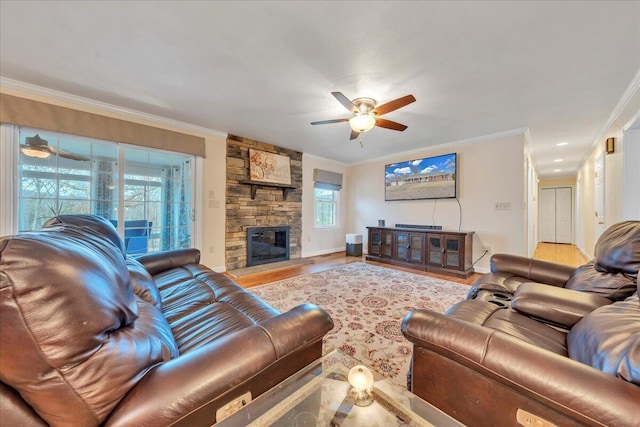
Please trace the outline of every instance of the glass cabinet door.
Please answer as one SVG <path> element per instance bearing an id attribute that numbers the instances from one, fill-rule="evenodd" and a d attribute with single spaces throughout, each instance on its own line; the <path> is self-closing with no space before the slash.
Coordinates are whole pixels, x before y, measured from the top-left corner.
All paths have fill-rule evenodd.
<path id="1" fill-rule="evenodd" d="M 381 235 L 381 230 L 377 229 L 375 230 L 371 230 L 370 235 L 371 236 L 370 241 L 370 245 L 369 252 L 373 255 L 380 255 Z"/>
<path id="2" fill-rule="evenodd" d="M 408 258 L 410 262 L 419 263 L 424 263 L 424 234 L 409 234 L 409 254 Z"/>
<path id="3" fill-rule="evenodd" d="M 460 246 L 460 242 L 459 238 L 455 237 L 445 237 L 446 253 L 446 258 L 445 265 L 452 267 L 459 267 L 461 261 Z"/>
<path id="4" fill-rule="evenodd" d="M 382 238 L 381 241 L 380 254 L 383 256 L 391 257 L 392 255 L 393 236 L 393 232 L 389 230 L 382 230 L 381 234 Z"/>
<path id="5" fill-rule="evenodd" d="M 396 249 L 395 258 L 402 260 L 407 260 L 408 256 L 408 241 L 409 243 L 408 233 L 396 232 Z"/>
<path id="6" fill-rule="evenodd" d="M 428 243 L 428 262 L 439 266 L 443 266 L 443 253 L 444 255 L 443 239 L 441 236 L 433 235 L 427 235 Z"/>

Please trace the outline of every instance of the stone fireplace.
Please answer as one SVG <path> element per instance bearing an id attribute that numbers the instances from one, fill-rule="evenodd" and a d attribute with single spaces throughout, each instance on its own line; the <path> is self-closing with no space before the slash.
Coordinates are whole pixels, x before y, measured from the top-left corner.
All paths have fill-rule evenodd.
<path id="1" fill-rule="evenodd" d="M 302 153 L 234 135 L 228 135 L 227 140 L 226 230 L 225 235 L 226 269 L 231 270 L 248 266 L 248 230 L 260 227 L 288 227 L 288 247 L 289 259 L 301 258 L 302 210 Z M 252 198 L 252 186 L 244 183 L 249 179 L 249 148 L 270 152 L 289 157 L 291 169 L 291 188 L 286 193 L 279 187 L 258 186 Z M 265 262 L 280 261 L 270 254 L 271 259 Z M 277 246 L 272 252 L 282 252 L 282 248 Z M 278 245 L 283 237 L 279 237 Z"/>

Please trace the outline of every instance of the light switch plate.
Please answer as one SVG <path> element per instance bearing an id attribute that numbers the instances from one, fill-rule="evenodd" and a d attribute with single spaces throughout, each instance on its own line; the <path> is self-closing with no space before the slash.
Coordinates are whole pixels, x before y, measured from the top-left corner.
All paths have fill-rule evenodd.
<path id="1" fill-rule="evenodd" d="M 495 202 L 495 210 L 511 210 L 511 203 L 509 202 Z"/>

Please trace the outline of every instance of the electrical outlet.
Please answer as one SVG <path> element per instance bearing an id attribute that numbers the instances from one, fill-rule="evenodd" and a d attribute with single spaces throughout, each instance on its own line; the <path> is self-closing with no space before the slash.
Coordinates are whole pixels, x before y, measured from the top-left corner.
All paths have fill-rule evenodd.
<path id="1" fill-rule="evenodd" d="M 485 253 L 486 251 L 487 255 L 491 255 L 492 254 L 492 250 L 491 246 L 483 246 L 483 248 L 482 252 Z"/>

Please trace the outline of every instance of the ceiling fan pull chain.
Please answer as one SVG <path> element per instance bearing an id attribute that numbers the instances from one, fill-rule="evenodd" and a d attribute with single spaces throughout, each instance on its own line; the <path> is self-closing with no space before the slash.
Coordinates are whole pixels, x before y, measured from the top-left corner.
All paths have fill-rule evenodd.
<path id="1" fill-rule="evenodd" d="M 363 142 L 361 137 L 360 139 L 359 137 L 359 141 L 361 148 L 364 148 Z"/>

